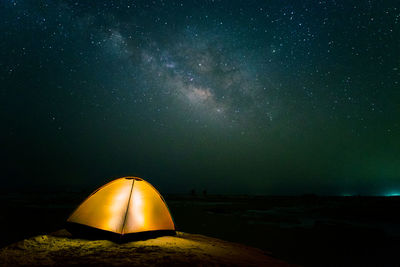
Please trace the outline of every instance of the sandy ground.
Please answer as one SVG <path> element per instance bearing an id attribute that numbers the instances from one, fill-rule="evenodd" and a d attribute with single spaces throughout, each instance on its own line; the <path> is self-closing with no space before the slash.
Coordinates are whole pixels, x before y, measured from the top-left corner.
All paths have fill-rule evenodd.
<path id="1" fill-rule="evenodd" d="M 0 266 L 87 266 L 186 266 L 190 265 L 199 266 L 294 266 L 271 257 L 262 250 L 201 235 L 178 232 L 176 236 L 166 236 L 140 241 L 136 241 L 120 244 L 105 240 L 87 240 L 74 238 L 65 230 L 61 230 L 48 235 L 42 235 L 23 240 L 0 249 Z"/>
<path id="2" fill-rule="evenodd" d="M 258 248 L 270 252 L 270 256 L 295 264 L 312 267 L 343 266 L 399 266 L 400 236 L 400 197 L 323 197 L 311 195 L 293 197 L 275 196 L 258 197 L 252 196 L 222 196 L 212 195 L 204 196 L 168 195 L 166 200 L 178 230 L 184 232 L 205 235 Z M 86 198 L 90 191 L 80 192 L 3 192 L 0 195 L 0 253 L 2 248 L 29 237 L 48 234 L 64 227 L 66 219 L 76 207 Z"/>

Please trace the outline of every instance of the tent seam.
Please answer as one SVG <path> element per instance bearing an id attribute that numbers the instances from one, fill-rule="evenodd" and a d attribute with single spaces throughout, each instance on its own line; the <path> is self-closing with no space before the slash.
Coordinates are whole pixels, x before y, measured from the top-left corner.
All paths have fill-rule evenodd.
<path id="1" fill-rule="evenodd" d="M 126 222 L 128 212 L 131 199 L 133 188 L 135 180 L 133 178 L 132 180 L 132 184 L 129 197 L 127 207 L 125 213 L 124 221 L 122 227 L 121 231 L 121 235 L 125 234 L 124 233 L 124 230 Z"/>

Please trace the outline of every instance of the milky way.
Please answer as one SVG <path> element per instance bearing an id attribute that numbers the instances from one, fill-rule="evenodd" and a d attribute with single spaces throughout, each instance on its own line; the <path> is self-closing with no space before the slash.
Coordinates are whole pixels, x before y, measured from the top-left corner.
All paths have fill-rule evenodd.
<path id="1" fill-rule="evenodd" d="M 286 1 L 107 1 L 16 1 L 1 1 L 0 99 L 2 124 L 1 138 L 3 147 L 2 166 L 7 186 L 14 186 L 14 178 L 30 177 L 31 186 L 93 187 L 112 177 L 123 175 L 143 176 L 167 191 L 187 192 L 192 189 L 231 193 L 273 193 L 382 194 L 400 189 L 400 128 L 399 121 L 400 39 L 400 11 L 396 1 L 320 1 L 316 2 Z"/>
<path id="2" fill-rule="evenodd" d="M 251 65 L 248 60 L 242 61 L 243 56 L 247 56 L 245 50 L 232 48 L 230 41 L 220 37 L 227 34 L 219 34 L 211 32 L 205 32 L 201 35 L 186 28 L 176 31 L 175 37 L 161 43 L 150 39 L 136 40 L 129 35 L 126 36 L 114 28 L 104 41 L 110 44 L 102 48 L 118 56 L 122 63 L 132 69 L 141 81 L 132 84 L 132 90 L 136 90 L 140 86 L 142 94 L 135 95 L 136 101 L 150 94 L 155 100 L 165 98 L 175 98 L 181 103 L 177 111 L 182 109 L 187 111 L 188 119 L 195 121 L 202 126 L 206 126 L 214 121 L 214 125 L 221 124 L 229 128 L 241 127 L 256 118 L 259 127 L 267 127 L 277 109 L 271 104 L 268 91 L 275 89 L 272 83 L 264 83 L 259 80 L 260 73 L 255 70 L 257 63 Z M 142 45 L 140 49 L 136 46 L 138 42 Z M 163 105 L 160 109 L 167 107 L 169 105 Z"/>

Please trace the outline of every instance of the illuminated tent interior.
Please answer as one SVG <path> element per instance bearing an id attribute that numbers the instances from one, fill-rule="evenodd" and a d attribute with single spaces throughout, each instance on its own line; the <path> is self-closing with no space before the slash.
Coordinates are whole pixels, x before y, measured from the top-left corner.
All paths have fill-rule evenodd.
<path id="1" fill-rule="evenodd" d="M 66 228 L 73 234 L 95 237 L 117 237 L 120 239 L 123 237 L 147 237 L 170 234 L 175 234 L 175 228 L 174 223 L 164 199 L 161 195 L 151 184 L 140 178 L 134 177 L 124 177 L 112 181 L 106 184 L 95 191 L 85 200 L 78 207 L 67 220 Z"/>

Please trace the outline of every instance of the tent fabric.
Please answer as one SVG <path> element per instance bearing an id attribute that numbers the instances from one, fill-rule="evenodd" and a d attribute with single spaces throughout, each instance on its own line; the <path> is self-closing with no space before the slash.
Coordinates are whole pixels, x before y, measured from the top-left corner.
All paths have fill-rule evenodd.
<path id="1" fill-rule="evenodd" d="M 150 231 L 170 230 L 175 231 L 174 223 L 167 206 L 161 195 L 151 184 L 140 178 L 134 177 L 124 177 L 112 181 L 96 190 L 77 208 L 67 220 L 68 223 L 79 224 L 115 233 L 120 235 Z"/>

